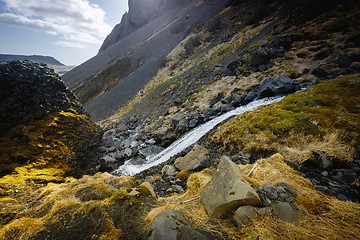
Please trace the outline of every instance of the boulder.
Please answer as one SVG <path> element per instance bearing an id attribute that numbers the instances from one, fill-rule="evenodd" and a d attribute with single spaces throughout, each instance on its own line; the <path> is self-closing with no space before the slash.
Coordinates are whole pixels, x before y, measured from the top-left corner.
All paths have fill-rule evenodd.
<path id="1" fill-rule="evenodd" d="M 189 239 L 200 240 L 207 240 L 207 238 L 201 233 L 197 231 L 189 226 L 189 222 L 187 220 L 180 211 L 173 209 L 169 209 L 158 214 L 154 219 L 151 224 L 151 234 L 148 240 L 185 240 Z"/>
<path id="2" fill-rule="evenodd" d="M 285 202 L 278 202 L 280 203 L 276 203 L 273 207 L 273 209 L 278 218 L 283 221 L 288 222 L 297 222 L 299 218 L 298 217 L 297 211 L 295 211 L 293 207 L 289 203 Z"/>
<path id="3" fill-rule="evenodd" d="M 171 122 L 174 128 L 176 127 L 183 118 L 181 116 L 177 115 L 171 117 Z"/>
<path id="4" fill-rule="evenodd" d="M 166 165 L 162 168 L 161 172 L 163 176 L 174 176 L 176 172 L 176 171 L 175 167 L 172 165 Z"/>
<path id="5" fill-rule="evenodd" d="M 166 135 L 169 129 L 167 128 L 169 127 L 161 127 L 155 131 L 154 134 L 156 138 L 161 139 Z"/>
<path id="6" fill-rule="evenodd" d="M 266 208 L 258 208 L 251 206 L 240 206 L 235 212 L 233 217 L 235 221 L 238 226 L 245 225 L 249 223 L 250 223 L 251 219 L 258 217 L 260 215 L 264 215 L 266 212 Z"/>
<path id="7" fill-rule="evenodd" d="M 188 125 L 186 120 L 182 119 L 184 120 L 182 120 L 178 123 L 176 127 L 175 132 L 181 134 L 185 133 L 188 129 Z"/>
<path id="8" fill-rule="evenodd" d="M 109 155 L 106 155 L 100 159 L 100 168 L 106 171 L 111 170 L 117 169 L 118 168 L 120 164 L 116 159 Z"/>
<path id="9" fill-rule="evenodd" d="M 251 187 L 249 183 L 245 182 L 242 177 L 242 172 L 238 165 L 232 162 L 229 157 L 223 156 L 220 160 L 220 162 L 216 172 L 214 173 L 212 181 L 207 185 L 201 193 L 201 201 L 204 205 L 208 214 L 212 217 L 221 217 L 227 215 L 241 206 L 249 205 L 252 206 L 259 206 L 261 202 L 259 197 L 255 190 Z"/>
<path id="10" fill-rule="evenodd" d="M 175 167 L 179 169 L 179 170 L 183 170 L 188 169 L 193 170 L 199 167 L 203 163 L 209 159 L 209 154 L 208 150 L 204 147 L 197 144 L 195 144 L 193 148 L 183 157 L 180 157 L 175 160 Z"/>
<path id="11" fill-rule="evenodd" d="M 300 88 L 291 78 L 284 76 L 280 76 L 282 77 L 271 78 L 267 78 L 263 80 L 259 86 L 252 91 L 259 98 L 269 97 L 278 95 L 283 94 L 287 94 L 292 93 L 300 89 Z"/>

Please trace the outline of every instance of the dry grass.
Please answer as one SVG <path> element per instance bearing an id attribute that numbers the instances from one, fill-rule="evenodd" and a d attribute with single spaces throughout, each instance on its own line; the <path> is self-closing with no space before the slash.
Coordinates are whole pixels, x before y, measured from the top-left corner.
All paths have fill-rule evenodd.
<path id="1" fill-rule="evenodd" d="M 262 186 L 268 183 L 276 184 L 282 182 L 288 183 L 297 194 L 297 200 L 298 204 L 305 208 L 307 213 L 301 214 L 299 223 L 288 223 L 277 220 L 269 215 L 255 219 L 248 225 L 239 228 L 234 226 L 230 219 L 221 220 L 209 218 L 199 198 L 200 193 L 202 190 L 211 179 L 212 169 L 206 169 L 201 172 L 192 174 L 189 178 L 188 183 L 188 189 L 185 194 L 181 195 L 175 194 L 169 197 L 158 199 L 159 207 L 152 210 L 145 219 L 149 223 L 161 212 L 167 209 L 175 208 L 181 211 L 191 223 L 193 227 L 205 230 L 215 235 L 221 239 L 271 239 L 338 239 L 358 239 L 360 235 L 360 204 L 351 202 L 340 201 L 315 190 L 312 184 L 305 179 L 297 172 L 285 164 L 283 158 L 280 154 L 276 154 L 269 158 L 258 161 L 259 166 L 255 169 L 250 177 L 245 177 L 253 167 L 252 165 L 241 166 L 245 179 L 257 186 Z"/>

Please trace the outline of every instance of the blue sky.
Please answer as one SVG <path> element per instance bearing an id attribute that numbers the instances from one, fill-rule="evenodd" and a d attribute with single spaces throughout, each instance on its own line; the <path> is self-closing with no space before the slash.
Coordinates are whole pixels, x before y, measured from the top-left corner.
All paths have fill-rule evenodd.
<path id="1" fill-rule="evenodd" d="M 5 54 L 36 55 L 43 55 L 52 56 L 66 65 L 78 65 L 96 55 L 103 41 L 115 25 L 119 23 L 123 14 L 128 10 L 128 0 L 0 0 L 0 53 Z"/>

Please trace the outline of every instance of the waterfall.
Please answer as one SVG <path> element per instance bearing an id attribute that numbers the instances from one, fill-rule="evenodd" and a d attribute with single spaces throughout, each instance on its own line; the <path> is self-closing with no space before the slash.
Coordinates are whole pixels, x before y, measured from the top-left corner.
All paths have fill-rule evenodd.
<path id="1" fill-rule="evenodd" d="M 283 99 L 285 97 L 270 97 L 257 100 L 228 112 L 213 119 L 193 129 L 159 153 L 146 159 L 146 163 L 142 164 L 136 164 L 131 161 L 131 159 L 125 162 L 124 165 L 120 166 L 117 170 L 113 171 L 113 174 L 118 175 L 125 175 L 132 176 L 152 167 L 160 164 L 168 160 L 173 156 L 183 151 L 195 143 L 207 133 L 220 123 L 230 118 L 230 117 L 245 113 L 246 112 L 255 110 L 259 107 L 277 102 Z"/>

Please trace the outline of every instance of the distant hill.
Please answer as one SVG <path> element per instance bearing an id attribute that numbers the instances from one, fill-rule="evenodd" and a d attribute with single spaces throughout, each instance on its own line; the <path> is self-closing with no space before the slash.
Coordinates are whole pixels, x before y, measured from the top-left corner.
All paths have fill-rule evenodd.
<path id="1" fill-rule="evenodd" d="M 47 64 L 47 65 L 66 66 L 54 58 L 50 56 L 34 55 L 29 56 L 23 55 L 16 55 L 4 54 L 0 54 L 0 63 L 3 62 L 9 61 L 24 60 L 29 60 L 37 62 L 41 62 Z"/>

